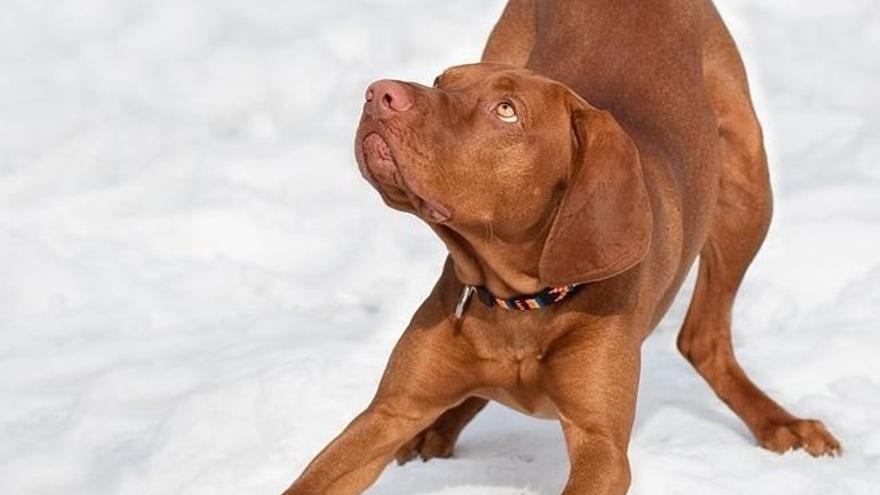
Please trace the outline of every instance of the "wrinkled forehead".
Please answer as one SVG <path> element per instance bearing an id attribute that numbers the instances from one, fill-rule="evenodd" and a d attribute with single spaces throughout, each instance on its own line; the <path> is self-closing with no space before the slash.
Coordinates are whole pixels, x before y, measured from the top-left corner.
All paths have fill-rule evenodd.
<path id="1" fill-rule="evenodd" d="M 551 80 L 525 69 L 509 65 L 490 63 L 473 64 L 454 66 L 447 69 L 436 79 L 436 84 L 448 90 L 464 90 L 479 91 L 489 89 L 537 98 L 552 97 L 561 91 L 560 85 Z"/>
<path id="2" fill-rule="evenodd" d="M 509 65 L 492 63 L 476 63 L 449 67 L 444 70 L 440 76 L 446 84 L 454 83 L 461 84 L 471 83 L 506 74 L 506 75 L 523 77 L 530 73 L 528 70 Z"/>

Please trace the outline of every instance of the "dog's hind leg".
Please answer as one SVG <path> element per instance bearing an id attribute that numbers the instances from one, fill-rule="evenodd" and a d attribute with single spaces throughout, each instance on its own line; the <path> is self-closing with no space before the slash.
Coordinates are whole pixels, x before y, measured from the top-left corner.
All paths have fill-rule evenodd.
<path id="1" fill-rule="evenodd" d="M 814 455 L 839 453 L 840 445 L 819 421 L 799 419 L 789 413 L 763 392 L 749 379 L 735 358 L 731 337 L 731 317 L 734 298 L 747 269 L 764 240 L 771 217 L 772 203 L 768 172 L 760 126 L 754 114 L 743 67 L 730 35 L 718 19 L 709 39 L 705 56 L 706 84 L 719 121 L 722 168 L 720 191 L 708 238 L 701 251 L 698 277 L 692 302 L 678 340 L 678 348 L 710 385 L 718 396 L 745 422 L 762 447 L 778 452 L 801 448 Z"/>
<path id="2" fill-rule="evenodd" d="M 398 450 L 395 457 L 398 463 L 402 465 L 420 456 L 425 461 L 435 458 L 450 458 L 454 453 L 454 448 L 460 434 L 468 423 L 485 407 L 488 401 L 479 397 L 471 397 L 459 405 L 450 409 L 443 414 L 429 427 L 420 433 Z"/>

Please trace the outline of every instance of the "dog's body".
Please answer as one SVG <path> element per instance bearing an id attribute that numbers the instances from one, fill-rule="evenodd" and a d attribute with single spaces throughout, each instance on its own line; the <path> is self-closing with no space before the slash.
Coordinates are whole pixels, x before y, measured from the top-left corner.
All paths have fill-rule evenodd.
<path id="1" fill-rule="evenodd" d="M 837 453 L 840 446 L 819 422 L 794 418 L 751 383 L 734 358 L 730 334 L 731 309 L 736 290 L 764 238 L 771 215 L 771 195 L 760 127 L 752 109 L 745 73 L 733 41 L 710 1 L 511 0 L 488 42 L 482 64 L 448 69 L 433 88 L 382 80 L 371 87 L 357 139 L 361 170 L 392 207 L 416 213 L 427 221 L 449 248 L 450 258 L 439 281 L 396 347 L 373 403 L 306 470 L 287 492 L 291 495 L 358 494 L 368 487 L 389 461 L 449 456 L 462 427 L 491 399 L 536 416 L 561 420 L 573 468 L 564 494 L 624 494 L 629 484 L 628 445 L 637 391 L 640 345 L 668 308 L 697 255 L 701 259 L 694 297 L 678 341 L 681 351 L 766 448 L 779 452 L 801 447 L 814 455 Z M 468 300 L 465 286 L 481 286 L 503 298 L 581 283 L 575 294 L 537 311 L 511 311 Z"/>

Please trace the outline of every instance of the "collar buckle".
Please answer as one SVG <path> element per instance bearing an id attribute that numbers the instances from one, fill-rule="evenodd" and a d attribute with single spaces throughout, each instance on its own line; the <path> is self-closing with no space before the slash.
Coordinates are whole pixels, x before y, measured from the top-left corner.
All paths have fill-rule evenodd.
<path id="1" fill-rule="evenodd" d="M 462 292 L 454 311 L 454 316 L 457 321 L 461 319 L 466 308 L 470 298 L 474 292 L 476 290 L 474 286 L 469 285 L 465 285 Z"/>

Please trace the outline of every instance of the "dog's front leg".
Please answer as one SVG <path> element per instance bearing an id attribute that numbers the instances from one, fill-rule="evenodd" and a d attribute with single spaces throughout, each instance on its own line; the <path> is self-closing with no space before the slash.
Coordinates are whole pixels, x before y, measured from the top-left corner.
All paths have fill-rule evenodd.
<path id="1" fill-rule="evenodd" d="M 427 427 L 446 410 L 465 399 L 471 387 L 466 365 L 468 350 L 464 348 L 448 322 L 441 321 L 432 326 L 419 323 L 424 320 L 418 314 L 394 350 L 374 400 L 345 430 L 318 455 L 285 493 L 285 495 L 358 495 L 373 483 L 401 446 Z"/>
<path id="2" fill-rule="evenodd" d="M 575 331 L 566 336 L 565 341 L 547 358 L 545 379 L 548 393 L 556 405 L 565 436 L 571 465 L 568 482 L 562 495 L 624 495 L 630 486 L 630 473 L 627 450 L 633 420 L 639 373 L 639 345 L 619 323 L 606 326 Z"/>
<path id="3" fill-rule="evenodd" d="M 396 406 L 381 402 L 373 404 L 364 411 L 332 442 L 314 459 L 301 476 L 285 493 L 285 495 L 352 495 L 359 494 L 371 485 L 391 459 L 398 445 L 402 444 L 430 423 L 433 418 L 429 412 L 403 412 Z"/>

